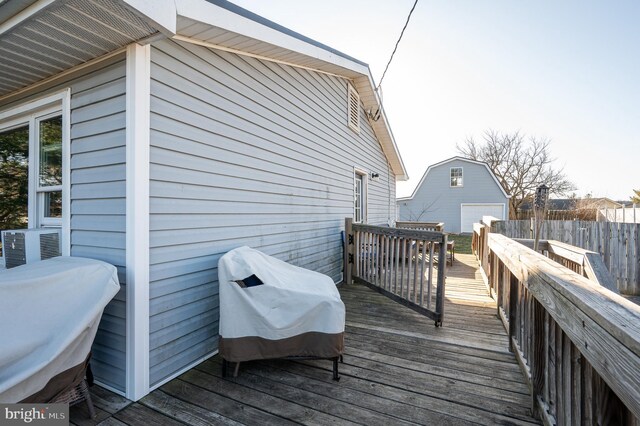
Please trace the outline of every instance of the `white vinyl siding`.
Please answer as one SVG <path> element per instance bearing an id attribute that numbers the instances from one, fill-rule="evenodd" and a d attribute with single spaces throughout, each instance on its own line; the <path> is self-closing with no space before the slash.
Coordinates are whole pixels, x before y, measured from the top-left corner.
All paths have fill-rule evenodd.
<path id="1" fill-rule="evenodd" d="M 395 176 L 389 175 L 387 162 L 368 122 L 362 120 L 360 135 L 345 126 L 345 96 L 349 82 L 340 78 L 184 43 L 162 41 L 152 44 L 151 84 L 150 251 L 150 381 L 155 384 L 217 348 L 218 297 L 217 262 L 221 255 L 238 246 L 248 245 L 289 262 L 327 274 L 337 281 L 341 279 L 342 257 L 341 231 L 345 218 L 353 215 L 353 165 L 356 159 L 365 168 L 380 173 L 380 180 L 369 185 L 369 223 L 384 224 L 392 216 L 395 203 Z"/>
<path id="2" fill-rule="evenodd" d="M 63 79 L 39 88 L 35 91 L 26 91 L 23 97 L 11 100 L 12 106 L 69 88 L 71 89 L 70 157 L 70 233 L 71 255 L 99 259 L 115 265 L 122 288 L 105 309 L 92 350 L 92 369 L 97 380 L 119 391 L 125 390 L 125 208 L 125 64 L 123 54 L 75 73 L 71 73 Z M 8 105 L 0 104 L 0 110 L 4 110 Z"/>
<path id="3" fill-rule="evenodd" d="M 72 84 L 71 105 L 71 255 L 93 258 L 105 261 L 117 267 L 121 289 L 105 310 L 92 350 L 92 369 L 97 380 L 121 391 L 125 391 L 125 335 L 125 296 L 126 292 L 125 271 L 125 240 L 126 234 L 125 213 L 125 63 L 123 58 L 119 62 L 96 71 Z"/>

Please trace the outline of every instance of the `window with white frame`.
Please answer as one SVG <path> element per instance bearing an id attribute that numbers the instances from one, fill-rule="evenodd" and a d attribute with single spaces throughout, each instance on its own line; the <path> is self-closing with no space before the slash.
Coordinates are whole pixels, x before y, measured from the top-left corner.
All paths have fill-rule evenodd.
<path id="1" fill-rule="evenodd" d="M 13 229 L 63 226 L 63 175 L 63 153 L 67 152 L 65 141 L 67 137 L 64 125 L 68 118 L 63 111 L 63 96 L 57 95 L 12 110 L 0 112 L 0 230 Z"/>
<path id="2" fill-rule="evenodd" d="M 354 174 L 354 223 L 365 223 L 367 216 L 367 179 L 366 181 L 367 173 L 356 170 Z"/>
<path id="3" fill-rule="evenodd" d="M 452 167 L 450 170 L 450 186 L 453 187 L 462 187 L 463 185 L 463 168 L 461 167 Z"/>

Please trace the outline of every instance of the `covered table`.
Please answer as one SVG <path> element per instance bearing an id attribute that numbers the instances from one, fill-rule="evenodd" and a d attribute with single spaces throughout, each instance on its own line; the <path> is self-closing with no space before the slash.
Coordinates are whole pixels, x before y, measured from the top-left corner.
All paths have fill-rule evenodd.
<path id="1" fill-rule="evenodd" d="M 0 403 L 35 402 L 50 402 L 83 380 L 91 348 L 103 310 L 120 288 L 115 267 L 103 262 L 89 259 L 70 257 L 57 257 L 48 260 L 0 271 Z"/>
<path id="2" fill-rule="evenodd" d="M 303 357 L 334 359 L 334 378 L 337 378 L 337 360 L 343 352 L 344 344 L 345 308 L 335 284 L 331 278 L 325 275 L 292 265 L 245 246 L 230 251 L 219 260 L 218 271 L 220 290 L 220 328 L 219 351 L 226 365 L 226 361 L 239 363 L 244 361 L 288 357 Z"/>

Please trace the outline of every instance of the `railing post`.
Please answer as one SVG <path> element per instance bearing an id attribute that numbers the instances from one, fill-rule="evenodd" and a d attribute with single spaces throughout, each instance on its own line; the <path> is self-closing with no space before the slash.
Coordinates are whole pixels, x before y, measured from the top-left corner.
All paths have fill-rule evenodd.
<path id="1" fill-rule="evenodd" d="M 353 249 L 354 245 L 353 241 L 352 218 L 346 218 L 345 223 L 344 254 L 343 282 L 346 284 L 352 284 L 353 266 L 355 261 L 354 258 Z"/>
<path id="2" fill-rule="evenodd" d="M 446 257 L 447 253 L 447 236 L 445 233 L 442 241 L 440 244 L 438 262 L 438 277 L 436 297 L 436 312 L 438 315 L 438 319 L 436 319 L 436 326 L 441 326 L 444 318 L 444 304 L 446 269 L 447 261 Z"/>
<path id="3" fill-rule="evenodd" d="M 548 343 L 545 337 L 546 333 L 545 318 L 545 310 L 541 303 L 534 298 L 533 301 L 533 340 L 532 344 L 533 350 L 531 366 L 532 384 L 532 407 L 535 414 L 538 408 L 537 399 L 544 400 L 545 372 L 547 369 L 547 357 L 545 355 Z M 542 419 L 542 413 L 538 413 L 538 417 Z"/>
<path id="4" fill-rule="evenodd" d="M 518 323 L 517 318 L 517 310 L 519 299 L 519 282 L 516 276 L 509 272 L 510 281 L 509 294 L 509 346 L 511 352 L 516 352 L 517 348 L 513 346 L 516 340 Z"/>

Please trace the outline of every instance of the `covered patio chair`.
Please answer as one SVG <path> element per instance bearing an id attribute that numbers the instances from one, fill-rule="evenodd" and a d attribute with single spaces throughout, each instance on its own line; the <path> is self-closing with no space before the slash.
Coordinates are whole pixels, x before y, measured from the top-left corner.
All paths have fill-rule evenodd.
<path id="1" fill-rule="evenodd" d="M 338 380 L 338 361 L 344 350 L 345 308 L 335 284 L 331 278 L 325 275 L 292 265 L 245 246 L 230 251 L 219 260 L 218 271 L 220 290 L 220 329 L 219 350 L 223 360 L 223 374 L 226 374 L 227 362 L 237 363 L 234 375 L 237 375 L 239 363 L 252 360 L 282 358 L 304 358 L 329 359 L 333 361 L 334 380 Z"/>

